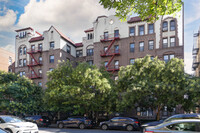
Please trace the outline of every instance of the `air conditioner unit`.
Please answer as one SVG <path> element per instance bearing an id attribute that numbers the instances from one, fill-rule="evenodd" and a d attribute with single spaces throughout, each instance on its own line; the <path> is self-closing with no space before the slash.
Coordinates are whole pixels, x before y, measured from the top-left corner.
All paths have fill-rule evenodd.
<path id="1" fill-rule="evenodd" d="M 134 36 L 135 34 L 134 33 L 130 33 L 130 36 Z"/>

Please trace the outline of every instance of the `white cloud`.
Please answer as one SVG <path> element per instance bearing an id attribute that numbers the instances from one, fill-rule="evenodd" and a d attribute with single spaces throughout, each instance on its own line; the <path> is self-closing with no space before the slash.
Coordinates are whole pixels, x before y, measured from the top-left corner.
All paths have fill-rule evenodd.
<path id="1" fill-rule="evenodd" d="M 15 46 L 11 44 L 6 45 L 5 47 L 1 47 L 4 49 L 10 52 L 15 53 Z"/>
<path id="2" fill-rule="evenodd" d="M 186 73 L 191 74 L 195 73 L 194 72 L 193 70 L 192 72 L 192 65 L 193 59 L 192 61 L 193 57 L 192 59 L 192 53 L 190 52 L 185 52 L 184 55 L 184 63 L 185 67 L 184 68 Z"/>
<path id="3" fill-rule="evenodd" d="M 101 6 L 100 5 L 97 0 L 45 0 L 41 0 L 38 2 L 35 0 L 30 0 L 29 4 L 25 7 L 25 13 L 21 15 L 18 24 L 18 26 L 22 28 L 30 26 L 41 32 L 48 29 L 51 25 L 53 25 L 59 29 L 57 30 L 59 30 L 68 36 L 75 41 L 81 41 L 81 39 L 84 35 L 84 30 L 92 27 L 92 25 L 93 21 L 98 17 L 96 16 L 114 14 L 114 11 L 108 11 Z"/>
<path id="4" fill-rule="evenodd" d="M 196 1 L 193 1 L 190 3 L 192 8 L 191 9 L 189 12 L 187 9 L 187 12 L 185 16 L 186 16 L 185 19 L 185 23 L 186 25 L 191 23 L 199 19 L 200 19 L 200 15 L 199 11 L 200 11 L 199 9 L 200 5 L 200 1 L 198 0 L 194 0 Z M 186 4 L 185 6 L 187 6 Z"/>
<path id="5" fill-rule="evenodd" d="M 2 16 L 0 16 L 0 31 L 12 31 L 13 29 L 13 27 L 15 23 L 17 17 L 16 13 L 17 15 L 17 12 L 15 12 L 12 10 L 10 10 L 5 8 L 3 9 L 4 15 Z"/>

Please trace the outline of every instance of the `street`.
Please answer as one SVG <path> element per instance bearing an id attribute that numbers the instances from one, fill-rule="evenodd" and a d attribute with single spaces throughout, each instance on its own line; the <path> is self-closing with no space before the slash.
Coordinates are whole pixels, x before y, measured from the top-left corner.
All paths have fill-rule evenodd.
<path id="1" fill-rule="evenodd" d="M 131 131 L 115 130 L 108 130 L 104 131 L 106 130 L 96 129 L 84 129 L 84 130 L 73 128 L 66 128 L 62 129 L 54 128 L 39 128 L 39 132 L 42 133 L 130 133 L 128 132 L 135 133 L 142 133 L 138 131 Z"/>

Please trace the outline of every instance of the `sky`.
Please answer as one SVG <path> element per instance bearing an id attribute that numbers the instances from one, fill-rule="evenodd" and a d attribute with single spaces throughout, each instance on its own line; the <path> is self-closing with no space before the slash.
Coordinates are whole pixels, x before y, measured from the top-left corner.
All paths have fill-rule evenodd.
<path id="1" fill-rule="evenodd" d="M 40 32 L 41 34 L 44 31 L 49 29 L 51 25 L 55 26 L 56 28 L 70 38 L 75 42 L 80 42 L 85 35 L 84 30 L 91 28 L 93 23 L 97 16 L 104 15 L 114 15 L 114 10 L 109 11 L 103 8 L 98 2 L 100 0 L 0 0 L 0 47 L 4 48 L 14 53 L 15 39 L 16 34 L 15 30 L 20 28 L 31 27 Z M 184 16 L 185 20 L 184 31 L 184 55 L 185 71 L 188 73 L 192 73 L 192 59 L 193 37 L 193 33 L 197 33 L 200 25 L 200 0 L 184 0 Z"/>

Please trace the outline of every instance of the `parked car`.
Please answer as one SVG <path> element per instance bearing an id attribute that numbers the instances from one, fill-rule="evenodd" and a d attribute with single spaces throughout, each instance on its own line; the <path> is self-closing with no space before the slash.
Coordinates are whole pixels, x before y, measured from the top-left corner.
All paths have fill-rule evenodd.
<path id="1" fill-rule="evenodd" d="M 45 116 L 38 115 L 34 115 L 32 116 L 28 116 L 24 118 L 25 120 L 31 122 L 35 123 L 39 126 L 45 126 L 46 127 L 50 125 L 51 123 L 49 117 Z"/>
<path id="2" fill-rule="evenodd" d="M 200 131 L 200 120 L 198 119 L 184 119 L 180 120 L 180 119 L 178 120 L 174 120 L 160 124 L 156 126 L 154 126 L 146 127 L 143 131 L 143 133 L 199 133 Z"/>
<path id="3" fill-rule="evenodd" d="M 136 130 L 140 130 L 140 124 L 139 120 L 135 118 L 123 117 L 115 117 L 113 118 L 108 121 L 100 122 L 100 125 L 101 129 L 105 130 L 110 129 L 125 129 L 129 131 Z"/>
<path id="4" fill-rule="evenodd" d="M 142 125 L 143 128 L 149 126 L 155 126 L 164 122 L 173 121 L 171 120 L 185 119 L 200 119 L 200 114 L 192 113 L 194 114 L 180 114 L 174 115 L 164 120 L 157 121 L 146 123 Z"/>
<path id="5" fill-rule="evenodd" d="M 70 127 L 76 127 L 82 129 L 87 128 L 91 128 L 92 126 L 92 121 L 86 117 L 70 117 L 65 120 L 57 121 L 57 125 L 59 128 Z"/>
<path id="6" fill-rule="evenodd" d="M 25 122 L 25 121 L 19 118 L 14 116 L 4 115 L 0 115 L 0 128 L 5 130 L 9 132 L 10 133 L 21 133 L 25 132 L 27 133 L 27 132 L 31 133 L 29 132 L 34 133 L 38 133 L 38 128 L 36 124 L 34 123 L 29 122 Z"/>

